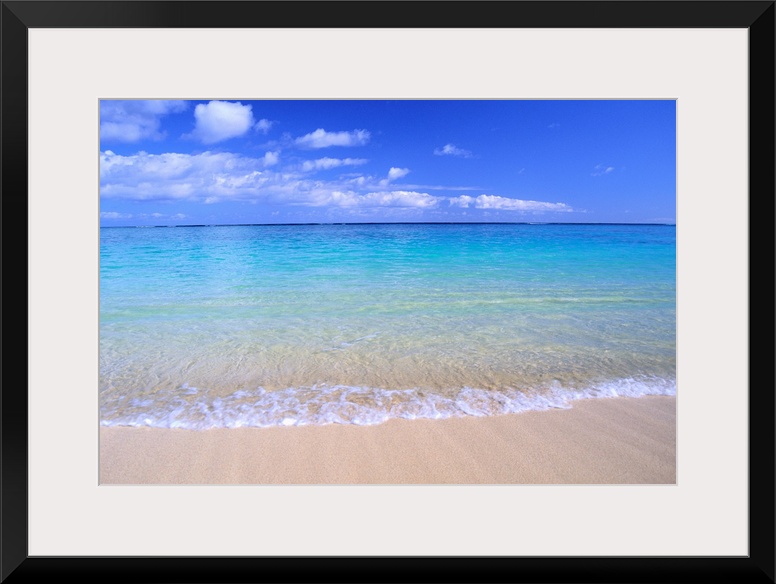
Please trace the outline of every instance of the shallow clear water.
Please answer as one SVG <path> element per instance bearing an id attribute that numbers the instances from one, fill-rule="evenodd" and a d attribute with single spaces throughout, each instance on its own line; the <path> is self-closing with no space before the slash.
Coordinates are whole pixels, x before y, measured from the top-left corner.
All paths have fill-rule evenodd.
<path id="1" fill-rule="evenodd" d="M 100 259 L 100 402 L 101 424 L 193 428 L 339 423 L 372 424 L 394 417 L 425 418 L 495 414 L 568 405 L 570 399 L 615 395 L 675 394 L 676 286 L 675 226 L 657 225 L 384 224 L 374 225 L 230 226 L 158 228 L 102 228 Z"/>

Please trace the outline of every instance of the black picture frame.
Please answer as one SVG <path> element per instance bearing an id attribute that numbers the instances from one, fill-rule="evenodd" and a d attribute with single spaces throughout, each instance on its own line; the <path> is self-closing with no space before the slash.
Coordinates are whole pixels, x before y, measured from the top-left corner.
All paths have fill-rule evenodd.
<path id="1" fill-rule="evenodd" d="M 339 582 L 706 582 L 774 582 L 774 13 L 774 1 L 463 1 L 448 2 L 208 1 L 26 1 L 2 1 L 2 142 L 3 263 L 6 285 L 1 290 L 7 314 L 27 314 L 28 298 L 26 241 L 28 234 L 27 31 L 31 28 L 182 28 L 342 27 L 373 28 L 743 28 L 749 32 L 749 267 L 749 554 L 745 557 L 115 557 L 30 557 L 28 553 L 27 491 L 28 415 L 27 393 L 28 331 L 23 321 L 6 321 L 2 394 L 2 460 L 0 581 L 10 583 L 75 581 L 80 582 Z"/>

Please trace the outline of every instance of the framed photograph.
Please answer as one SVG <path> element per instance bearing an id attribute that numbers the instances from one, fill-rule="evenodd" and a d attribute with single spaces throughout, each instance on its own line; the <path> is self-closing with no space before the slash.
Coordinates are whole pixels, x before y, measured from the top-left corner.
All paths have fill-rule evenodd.
<path id="1" fill-rule="evenodd" d="M 69 576 L 83 582 L 161 582 L 338 581 L 416 581 L 615 582 L 657 581 L 774 582 L 773 272 L 774 254 L 774 2 L 453 2 L 256 2 L 2 2 L 2 170 L 7 306 L 24 307 L 28 325 L 6 336 L 6 381 L 2 393 L 2 582 L 36 582 Z"/>
<path id="2" fill-rule="evenodd" d="M 625 100 L 314 100 L 106 100 L 100 102 L 100 484 L 342 485 L 449 484 L 676 484 L 676 100 Z"/>

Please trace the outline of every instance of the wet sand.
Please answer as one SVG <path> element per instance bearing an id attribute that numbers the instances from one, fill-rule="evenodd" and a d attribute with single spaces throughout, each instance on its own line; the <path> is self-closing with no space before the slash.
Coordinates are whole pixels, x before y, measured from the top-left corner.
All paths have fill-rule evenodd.
<path id="1" fill-rule="evenodd" d="M 376 426 L 341 425 L 223 429 L 200 431 L 150 428 L 100 427 L 100 484 L 674 484 L 676 480 L 676 398 L 663 396 L 637 398 L 605 398 L 574 401 L 572 409 L 536 411 L 490 417 L 469 417 L 440 420 L 392 420 Z"/>

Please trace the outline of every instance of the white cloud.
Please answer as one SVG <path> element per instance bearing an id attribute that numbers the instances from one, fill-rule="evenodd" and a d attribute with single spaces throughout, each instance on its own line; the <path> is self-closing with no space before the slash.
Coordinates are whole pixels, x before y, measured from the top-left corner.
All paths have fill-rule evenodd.
<path id="1" fill-rule="evenodd" d="M 136 142 L 145 139 L 160 140 L 166 135 L 160 130 L 161 118 L 169 114 L 183 112 L 187 107 L 187 102 L 180 100 L 100 100 L 100 141 Z"/>
<path id="2" fill-rule="evenodd" d="M 110 150 L 100 154 L 100 197 L 142 200 L 202 200 L 207 197 L 237 196 L 255 190 L 276 176 L 263 169 L 267 166 L 265 159 L 255 159 L 241 156 L 237 154 L 206 152 L 194 155 L 176 153 L 150 154 L 142 151 L 132 156 L 117 155 Z"/>
<path id="3" fill-rule="evenodd" d="M 334 192 L 345 192 L 353 188 L 349 181 L 340 179 L 325 181 L 308 179 L 297 169 L 271 169 L 277 161 L 276 153 L 268 153 L 259 158 L 251 158 L 233 153 L 208 151 L 197 155 L 176 153 L 152 154 L 142 151 L 126 157 L 106 150 L 100 154 L 100 195 L 103 200 L 120 199 L 144 201 L 174 200 L 200 202 L 211 204 L 227 200 L 259 201 L 276 204 L 307 205 L 325 204 Z M 371 188 L 366 184 L 362 190 Z M 350 159 L 354 163 L 359 159 Z"/>
<path id="4" fill-rule="evenodd" d="M 301 167 L 304 172 L 308 172 L 316 170 L 324 170 L 344 166 L 354 166 L 364 164 L 368 162 L 366 159 L 358 159 L 350 158 L 340 159 L 324 157 L 319 159 L 304 162 Z"/>
<path id="5" fill-rule="evenodd" d="M 306 203 L 313 206 L 333 206 L 345 208 L 397 207 L 410 208 L 431 208 L 436 206 L 441 198 L 424 193 L 412 191 L 371 192 L 366 194 L 360 194 L 350 191 L 346 192 L 334 191 Z"/>
<path id="6" fill-rule="evenodd" d="M 354 176 L 348 175 L 353 177 L 346 180 L 350 185 L 354 185 L 358 187 L 362 187 L 362 188 L 371 183 L 375 180 L 374 177 L 361 175 Z"/>
<path id="7" fill-rule="evenodd" d="M 255 124 L 254 129 L 258 132 L 264 134 L 268 133 L 273 124 L 273 122 L 269 120 L 265 119 L 261 119 Z"/>
<path id="8" fill-rule="evenodd" d="M 465 195 L 457 197 L 449 198 L 449 204 L 467 208 L 473 203 L 475 208 L 480 209 L 502 210 L 526 212 L 570 212 L 574 209 L 563 203 L 555 203 L 527 200 L 516 199 L 494 195 L 487 195 L 483 194 L 475 198 Z"/>
<path id="9" fill-rule="evenodd" d="M 410 172 L 408 168 L 401 168 L 391 167 L 388 173 L 388 181 L 392 181 L 405 176 Z"/>
<path id="10" fill-rule="evenodd" d="M 473 157 L 470 151 L 459 148 L 452 144 L 449 143 L 441 148 L 437 148 L 434 150 L 434 154 L 439 156 L 448 155 L 467 158 Z"/>
<path id="11" fill-rule="evenodd" d="M 159 219 L 163 218 L 168 219 L 179 220 L 183 219 L 188 216 L 182 213 L 177 213 L 172 215 L 168 215 L 157 212 L 147 214 L 140 214 L 136 217 L 142 218 L 146 218 L 150 217 L 155 219 Z"/>
<path id="12" fill-rule="evenodd" d="M 600 176 L 608 174 L 614 171 L 615 169 L 614 167 L 602 165 L 603 164 L 597 164 L 594 168 L 590 176 Z"/>
<path id="13" fill-rule="evenodd" d="M 194 110 L 195 122 L 195 127 L 192 133 L 185 136 L 195 138 L 206 144 L 211 144 L 244 135 L 255 123 L 251 105 L 244 105 L 239 102 L 211 101 L 206 104 L 198 104 Z"/>
<path id="14" fill-rule="evenodd" d="M 380 187 L 385 187 L 390 183 L 395 180 L 403 177 L 407 175 L 410 171 L 406 168 L 401 168 L 391 167 L 386 178 L 381 179 L 378 183 Z"/>
<path id="15" fill-rule="evenodd" d="M 115 212 L 101 212 L 99 216 L 103 219 L 122 219 L 131 218 L 132 214 L 123 213 Z"/>
<path id="16" fill-rule="evenodd" d="M 473 197 L 466 195 L 461 195 L 461 196 L 449 198 L 449 204 L 453 206 L 458 206 L 463 208 L 467 208 L 471 204 L 474 199 Z"/>
<path id="17" fill-rule="evenodd" d="M 263 159 L 264 165 L 267 167 L 276 165 L 279 161 L 279 151 L 273 152 L 266 152 Z"/>
<path id="18" fill-rule="evenodd" d="M 109 150 L 100 154 L 100 177 L 111 176 L 115 178 L 124 178 L 128 176 L 144 176 L 155 179 L 174 179 L 188 173 L 197 157 L 191 155 L 172 153 L 154 155 L 141 151 L 135 155 L 127 156 L 118 155 Z M 209 159 L 209 153 L 204 153 L 199 160 Z"/>
<path id="19" fill-rule="evenodd" d="M 355 130 L 351 132 L 344 131 L 340 132 L 327 132 L 323 129 L 319 128 L 313 132 L 296 139 L 295 144 L 304 148 L 318 149 L 333 146 L 359 146 L 368 143 L 371 134 L 365 130 Z"/>
<path id="20" fill-rule="evenodd" d="M 573 210 L 565 204 L 523 200 L 484 194 L 477 197 L 463 195 L 456 197 L 431 195 L 421 188 L 405 187 L 400 189 L 381 186 L 380 180 L 370 176 L 337 176 L 330 180 L 312 179 L 302 171 L 301 165 L 275 169 L 277 153 L 267 153 L 257 158 L 226 152 L 204 152 L 200 154 L 184 154 L 178 153 L 150 154 L 146 152 L 125 156 L 107 150 L 100 154 L 101 200 L 120 199 L 143 201 L 177 200 L 213 204 L 225 201 L 247 201 L 281 205 L 327 207 L 370 213 L 379 209 L 392 209 L 398 214 L 437 208 L 447 200 L 447 206 L 526 212 L 552 212 Z M 312 170 L 356 165 L 361 159 L 321 158 L 309 162 Z M 388 171 L 387 178 L 400 178 L 406 175 L 407 169 L 393 167 Z M 105 214 L 103 219 L 124 218 Z"/>

